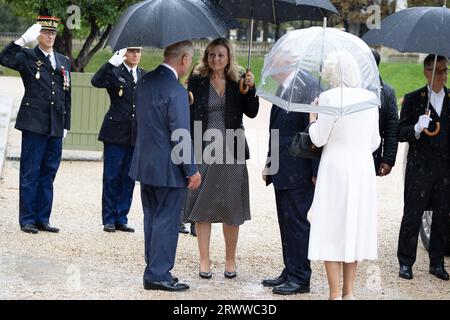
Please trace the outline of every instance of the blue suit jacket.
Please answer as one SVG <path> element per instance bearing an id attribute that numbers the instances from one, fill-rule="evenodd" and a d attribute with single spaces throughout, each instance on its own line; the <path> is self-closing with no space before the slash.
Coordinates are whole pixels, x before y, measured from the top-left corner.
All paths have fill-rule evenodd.
<path id="1" fill-rule="evenodd" d="M 273 104 L 270 119 L 270 129 L 279 129 L 279 169 L 277 173 L 269 177 L 268 184 L 272 181 L 276 190 L 299 189 L 304 189 L 313 188 L 312 177 L 317 175 L 319 160 L 314 160 L 303 158 L 297 158 L 291 155 L 289 149 L 296 134 L 300 131 L 305 131 L 309 123 L 309 114 L 297 112 L 289 112 L 274 105 Z M 269 146 L 269 157 L 272 155 L 271 144 Z"/>
<path id="2" fill-rule="evenodd" d="M 183 188 L 187 186 L 187 178 L 197 172 L 194 160 L 194 154 L 190 134 L 190 121 L 188 95 L 186 90 L 178 81 L 174 73 L 164 66 L 159 66 L 154 70 L 144 75 L 137 84 L 135 95 L 136 102 L 137 136 L 130 174 L 133 179 L 147 185 L 156 187 Z M 189 159 L 179 164 L 174 163 L 171 156 L 172 150 L 181 140 L 187 147 L 190 152 Z M 181 138 L 177 141 L 171 141 L 172 133 L 178 129 L 184 129 L 189 135 L 186 142 Z"/>

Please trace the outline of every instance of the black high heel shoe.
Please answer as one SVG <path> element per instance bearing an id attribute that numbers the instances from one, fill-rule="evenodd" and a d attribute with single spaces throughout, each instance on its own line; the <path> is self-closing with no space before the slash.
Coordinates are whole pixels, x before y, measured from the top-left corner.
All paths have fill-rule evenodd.
<path id="1" fill-rule="evenodd" d="M 210 279 L 212 277 L 212 273 L 211 271 L 207 272 L 201 272 L 200 270 L 199 275 L 200 277 L 204 279 Z"/>
<path id="2" fill-rule="evenodd" d="M 231 272 L 225 271 L 224 274 L 225 277 L 229 279 L 235 278 L 237 276 L 237 272 Z"/>

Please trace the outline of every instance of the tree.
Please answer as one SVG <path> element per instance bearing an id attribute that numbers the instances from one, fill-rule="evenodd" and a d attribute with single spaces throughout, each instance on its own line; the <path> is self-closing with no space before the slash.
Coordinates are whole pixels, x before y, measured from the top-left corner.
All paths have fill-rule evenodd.
<path id="1" fill-rule="evenodd" d="M 34 19 L 38 15 L 51 15 L 59 17 L 61 20 L 60 32 L 55 43 L 55 49 L 69 57 L 73 71 L 82 72 L 96 52 L 103 48 L 114 24 L 123 10 L 130 5 L 140 0 L 114 0 L 110 1 L 98 0 L 77 0 L 73 1 L 67 0 L 5 0 L 17 14 L 17 15 Z M 73 28 L 72 24 L 75 12 L 68 10 L 72 5 L 78 6 L 80 15 L 80 29 Z M 73 42 L 76 37 L 84 38 L 84 42 L 79 52 L 74 52 L 73 47 Z M 75 59 L 74 54 L 78 54 Z"/>

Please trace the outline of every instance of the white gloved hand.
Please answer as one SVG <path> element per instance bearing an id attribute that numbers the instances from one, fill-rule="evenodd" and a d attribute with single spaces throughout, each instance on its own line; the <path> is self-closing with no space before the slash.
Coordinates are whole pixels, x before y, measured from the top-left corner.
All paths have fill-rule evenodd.
<path id="1" fill-rule="evenodd" d="M 125 48 L 118 51 L 116 51 L 109 61 L 109 63 L 116 67 L 117 67 L 123 63 L 126 59 L 125 54 L 127 50 L 126 48 Z"/>
<path id="2" fill-rule="evenodd" d="M 420 133 L 423 132 L 424 129 L 428 128 L 429 124 L 432 120 L 432 118 L 427 115 L 421 115 L 419 118 L 419 119 L 414 128 L 415 128 L 416 133 Z"/>
<path id="3" fill-rule="evenodd" d="M 15 42 L 17 45 L 23 46 L 28 43 L 30 43 L 34 41 L 39 37 L 42 26 L 39 24 L 35 24 L 29 28 L 29 29 L 21 36 L 22 37 Z"/>
<path id="4" fill-rule="evenodd" d="M 68 131 L 67 129 L 64 129 L 63 138 L 63 140 L 66 138 Z"/>

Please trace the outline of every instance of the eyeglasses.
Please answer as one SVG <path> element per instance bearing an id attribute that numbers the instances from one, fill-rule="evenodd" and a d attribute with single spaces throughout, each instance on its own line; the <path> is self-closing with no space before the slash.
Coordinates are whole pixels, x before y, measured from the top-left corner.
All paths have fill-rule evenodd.
<path id="1" fill-rule="evenodd" d="M 448 68 L 444 69 L 436 69 L 435 72 L 436 75 L 448 75 Z M 432 72 L 433 70 L 433 68 L 425 68 L 425 70 Z"/>

